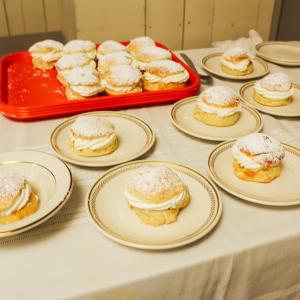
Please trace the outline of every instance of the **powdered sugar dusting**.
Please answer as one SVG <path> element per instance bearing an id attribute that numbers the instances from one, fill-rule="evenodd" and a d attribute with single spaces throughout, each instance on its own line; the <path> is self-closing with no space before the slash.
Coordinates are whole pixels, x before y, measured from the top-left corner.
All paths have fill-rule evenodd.
<path id="1" fill-rule="evenodd" d="M 64 75 L 67 82 L 71 85 L 95 85 L 100 84 L 100 80 L 98 76 L 97 77 L 98 74 L 96 70 L 91 68 L 85 68 L 81 67 L 83 68 L 76 68 Z"/>
<path id="2" fill-rule="evenodd" d="M 21 188 L 23 187 L 25 180 L 24 176 L 17 173 L 7 173 L 0 177 L 0 201 L 4 199 L 11 198 L 15 198 L 18 194 Z"/>
<path id="3" fill-rule="evenodd" d="M 144 60 L 148 62 L 149 61 L 159 60 L 166 59 L 171 59 L 171 55 L 170 51 L 167 50 L 159 47 L 153 46 L 148 46 L 140 49 L 135 53 L 136 59 L 139 60 L 144 61 Z"/>
<path id="4" fill-rule="evenodd" d="M 216 86 L 209 88 L 204 91 L 200 94 L 200 97 L 209 103 L 221 105 L 225 105 L 240 101 L 239 98 L 238 94 L 233 90 L 227 87 L 221 86 Z"/>
<path id="5" fill-rule="evenodd" d="M 111 67 L 109 72 L 106 74 L 108 74 L 108 78 L 106 78 L 107 81 L 114 85 L 130 85 L 135 84 L 139 82 L 141 78 L 141 72 L 137 69 L 129 65 L 116 65 Z"/>
<path id="6" fill-rule="evenodd" d="M 103 64 L 109 64 L 113 65 L 120 64 L 131 64 L 133 60 L 132 56 L 129 53 L 125 52 L 114 52 L 98 58 L 99 59 L 98 63 Z"/>
<path id="7" fill-rule="evenodd" d="M 145 70 L 149 72 L 149 73 L 156 72 L 157 69 L 161 69 L 165 71 L 164 72 L 172 74 L 184 72 L 184 67 L 180 64 L 174 61 L 170 60 L 162 60 L 158 61 L 155 61 L 148 64 L 145 68 Z"/>
<path id="8" fill-rule="evenodd" d="M 129 44 L 129 46 L 133 44 L 136 44 L 142 46 L 155 46 L 155 42 L 149 37 L 147 36 L 143 36 L 141 37 L 137 37 L 131 40 Z"/>
<path id="9" fill-rule="evenodd" d="M 176 193 L 182 191 L 184 187 L 184 185 L 182 181 L 176 173 L 169 168 L 164 166 L 145 166 L 147 167 L 142 167 L 136 170 L 127 185 L 127 189 L 131 190 L 133 189 L 141 193 L 146 194 L 150 196 L 155 196 L 159 194 L 165 193 L 172 192 Z"/>
<path id="10" fill-rule="evenodd" d="M 275 139 L 265 134 L 261 133 L 257 133 L 248 135 L 237 140 L 233 147 L 237 147 L 240 151 L 244 152 L 249 153 L 253 156 L 254 161 L 262 165 L 268 163 L 274 164 L 278 164 L 284 157 L 284 149 L 282 145 Z"/>
<path id="11" fill-rule="evenodd" d="M 76 134 L 85 137 L 95 137 L 107 135 L 110 135 L 114 133 L 114 126 L 112 123 L 105 119 L 97 116 L 79 116 L 72 125 L 71 127 L 71 131 L 72 131 Z"/>
<path id="12" fill-rule="evenodd" d="M 90 63 L 91 61 L 91 59 L 87 56 L 83 54 L 78 53 L 74 53 L 76 54 L 65 55 L 60 58 L 56 63 L 56 67 L 59 69 L 67 69 L 72 68 L 81 67 Z"/>
<path id="13" fill-rule="evenodd" d="M 289 90 L 292 86 L 292 84 L 289 78 L 286 74 L 279 72 L 275 72 L 277 73 L 273 73 L 266 76 L 262 79 L 260 81 L 261 86 L 262 86 L 266 89 L 273 91 L 285 91 Z"/>
<path id="14" fill-rule="evenodd" d="M 123 45 L 120 43 L 116 41 L 110 40 L 105 40 L 107 41 L 102 42 L 98 48 L 97 51 L 97 53 L 106 55 L 107 54 L 117 52 L 127 51 L 127 48 Z"/>
<path id="15" fill-rule="evenodd" d="M 91 50 L 89 51 L 95 50 L 96 46 L 94 45 L 96 44 L 91 41 L 87 40 L 72 40 L 65 44 L 65 45 L 63 49 L 66 52 L 78 52 L 82 51 Z"/>
<path id="16" fill-rule="evenodd" d="M 38 52 L 42 50 L 51 49 L 55 50 L 60 51 L 63 49 L 63 44 L 57 41 L 53 40 L 45 40 L 36 43 L 29 48 L 29 52 Z"/>

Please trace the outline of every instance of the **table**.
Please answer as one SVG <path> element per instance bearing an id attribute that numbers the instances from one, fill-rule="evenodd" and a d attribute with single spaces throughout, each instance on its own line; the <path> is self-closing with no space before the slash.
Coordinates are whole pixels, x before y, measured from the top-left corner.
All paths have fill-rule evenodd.
<path id="1" fill-rule="evenodd" d="M 127 299 L 156 299 L 210 299 L 300 299 L 300 208 L 273 208 L 250 204 L 231 196 L 220 189 L 224 207 L 223 217 L 214 231 L 204 239 L 185 247 L 169 251 L 150 252 L 133 249 L 117 244 L 101 235 L 90 221 L 85 211 L 84 202 L 85 196 L 91 186 L 106 170 L 98 168 L 92 169 L 78 167 L 70 165 L 75 184 L 73 193 L 67 204 L 59 213 L 37 228 L 17 236 L 0 240 L 0 265 L 1 299 Z M 210 151 L 218 144 L 195 139 L 185 135 L 174 128 L 169 119 L 170 105 L 126 110 L 126 113 L 139 117 L 151 125 L 157 135 L 157 142 L 154 150 L 147 154 L 143 158 L 172 160 L 192 167 L 207 175 L 207 159 Z M 0 115 L 0 151 L 31 149 L 52 153 L 49 143 L 50 132 L 64 119 L 49 120 L 29 123 L 15 122 Z M 263 131 L 284 142 L 300 147 L 300 118 L 288 119 L 263 115 L 265 126 Z M 199 67 L 201 58 L 215 49 L 197 49 L 185 51 Z M 300 82 L 300 68 L 285 68 L 284 70 L 294 82 Z M 215 79 L 213 83 L 227 85 L 238 91 L 242 83 Z M 269 64 L 271 71 L 283 70 L 278 66 Z"/>

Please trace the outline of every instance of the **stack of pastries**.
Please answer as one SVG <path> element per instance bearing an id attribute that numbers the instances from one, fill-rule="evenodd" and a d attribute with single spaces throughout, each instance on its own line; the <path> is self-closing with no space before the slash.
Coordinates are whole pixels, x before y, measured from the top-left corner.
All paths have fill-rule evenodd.
<path id="1" fill-rule="evenodd" d="M 188 82 L 189 76 L 188 72 L 179 64 L 171 60 L 172 56 L 171 52 L 161 47 L 157 47 L 154 41 L 150 37 L 142 36 L 131 40 L 126 46 L 116 41 L 110 40 L 103 41 L 98 47 L 92 41 L 84 40 L 72 40 L 64 45 L 58 42 L 48 40 L 36 43 L 29 50 L 31 54 L 34 67 L 38 69 L 46 70 L 56 67 L 57 73 L 57 78 L 65 88 L 65 93 L 68 100 L 84 99 L 98 95 L 104 91 L 110 95 L 119 95 L 138 92 L 180 88 L 185 86 Z"/>

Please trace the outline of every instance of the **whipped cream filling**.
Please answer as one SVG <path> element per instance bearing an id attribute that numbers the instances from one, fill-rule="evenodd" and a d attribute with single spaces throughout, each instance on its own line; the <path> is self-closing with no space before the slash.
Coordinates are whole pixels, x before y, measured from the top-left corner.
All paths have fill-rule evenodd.
<path id="1" fill-rule="evenodd" d="M 102 83 L 103 87 L 104 87 L 117 92 L 121 92 L 124 93 L 132 91 L 135 87 L 135 85 L 133 86 L 114 86 L 110 84 L 105 80 L 102 80 Z"/>
<path id="2" fill-rule="evenodd" d="M 111 135 L 103 137 L 91 139 L 82 139 L 78 137 L 76 137 L 72 134 L 70 134 L 70 138 L 73 143 L 74 143 L 74 147 L 79 150 L 87 149 L 94 150 L 98 150 L 104 148 L 113 143 L 113 141 L 117 138 L 115 133 L 111 134 Z"/>
<path id="3" fill-rule="evenodd" d="M 239 150 L 238 147 L 234 146 L 232 148 L 232 153 L 234 158 L 235 158 L 239 165 L 243 167 L 244 168 L 249 169 L 255 171 L 257 171 L 263 168 L 263 166 L 254 161 L 255 160 L 248 156 L 244 153 Z"/>
<path id="4" fill-rule="evenodd" d="M 96 57 L 96 51 L 94 50 L 85 52 L 81 51 L 83 52 L 79 51 L 63 51 L 65 52 L 62 54 L 67 55 L 78 54 L 76 53 L 81 54 L 86 56 L 90 59 L 95 59 Z"/>
<path id="5" fill-rule="evenodd" d="M 221 60 L 221 62 L 222 64 L 233 70 L 244 71 L 245 71 L 250 63 L 250 60 L 246 59 L 243 60 L 239 62 L 235 63 L 232 62 L 224 59 L 223 57 Z"/>
<path id="6" fill-rule="evenodd" d="M 0 215 L 1 217 L 10 215 L 13 212 L 19 210 L 25 206 L 29 199 L 31 194 L 31 188 L 29 184 L 27 183 L 26 182 L 23 188 L 22 188 L 20 193 L 10 207 L 7 208 L 1 211 L 0 210 Z"/>
<path id="7" fill-rule="evenodd" d="M 88 97 L 96 94 L 103 90 L 103 88 L 102 87 L 97 85 L 95 86 L 87 86 L 79 85 L 77 86 L 70 86 L 71 89 L 76 93 L 84 97 Z"/>
<path id="8" fill-rule="evenodd" d="M 31 53 L 31 56 L 34 58 L 39 58 L 46 62 L 49 62 L 58 60 L 61 56 L 61 52 L 50 52 L 46 53 Z"/>
<path id="9" fill-rule="evenodd" d="M 150 210 L 165 210 L 171 208 L 176 208 L 178 203 L 182 202 L 185 199 L 186 195 L 186 190 L 185 190 L 174 197 L 164 202 L 155 204 L 142 202 L 142 201 L 127 191 L 125 191 L 125 196 L 130 205 L 141 209 Z"/>
<path id="10" fill-rule="evenodd" d="M 166 84 L 171 83 L 179 83 L 186 82 L 189 78 L 189 74 L 185 69 L 183 72 L 168 76 L 164 77 L 160 77 L 155 75 L 148 72 L 145 72 L 143 75 L 146 80 L 153 83 L 157 82 L 161 82 Z"/>
<path id="11" fill-rule="evenodd" d="M 292 86 L 289 90 L 285 91 L 272 91 L 264 88 L 259 81 L 256 81 L 254 88 L 256 92 L 264 97 L 271 99 L 277 100 L 280 99 L 284 99 L 288 98 L 293 95 L 294 91 L 294 87 Z"/>
<path id="12" fill-rule="evenodd" d="M 210 105 L 209 105 L 203 101 L 201 97 L 200 96 L 197 102 L 197 106 L 203 111 L 207 113 L 215 114 L 222 117 L 229 116 L 237 112 L 243 111 L 242 110 L 242 106 L 240 102 L 239 102 L 237 106 L 225 108 L 221 108 Z"/>

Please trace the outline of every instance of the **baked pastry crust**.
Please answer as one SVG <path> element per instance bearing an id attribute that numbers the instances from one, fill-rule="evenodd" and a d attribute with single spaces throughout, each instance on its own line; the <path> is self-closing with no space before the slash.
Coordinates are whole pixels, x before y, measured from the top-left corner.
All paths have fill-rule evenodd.
<path id="1" fill-rule="evenodd" d="M 134 87 L 130 90 L 125 92 L 120 92 L 110 89 L 106 87 L 105 88 L 105 92 L 110 95 L 119 95 L 135 93 L 142 92 L 143 90 L 140 84 L 138 84 L 138 85 Z"/>
<path id="2" fill-rule="evenodd" d="M 253 93 L 253 98 L 259 103 L 266 106 L 270 106 L 275 107 L 288 105 L 291 101 L 292 103 L 292 97 L 290 97 L 283 99 L 276 99 L 276 100 L 265 97 L 259 94 L 255 91 Z"/>
<path id="3" fill-rule="evenodd" d="M 47 62 L 42 59 L 38 57 L 32 57 L 32 61 L 33 65 L 36 69 L 49 70 L 53 68 L 55 64 L 55 61 L 49 62 Z"/>
<path id="4" fill-rule="evenodd" d="M 223 71 L 224 72 L 230 75 L 238 76 L 242 76 L 247 75 L 253 72 L 253 63 L 250 61 L 249 65 L 248 65 L 246 70 L 244 71 L 234 70 L 228 67 L 223 64 L 221 64 L 221 68 Z"/>
<path id="5" fill-rule="evenodd" d="M 142 80 L 143 84 L 143 89 L 147 91 L 153 91 L 162 90 L 173 89 L 182 88 L 186 86 L 186 82 L 182 83 L 172 83 L 154 82 L 152 83 L 144 79 Z"/>

